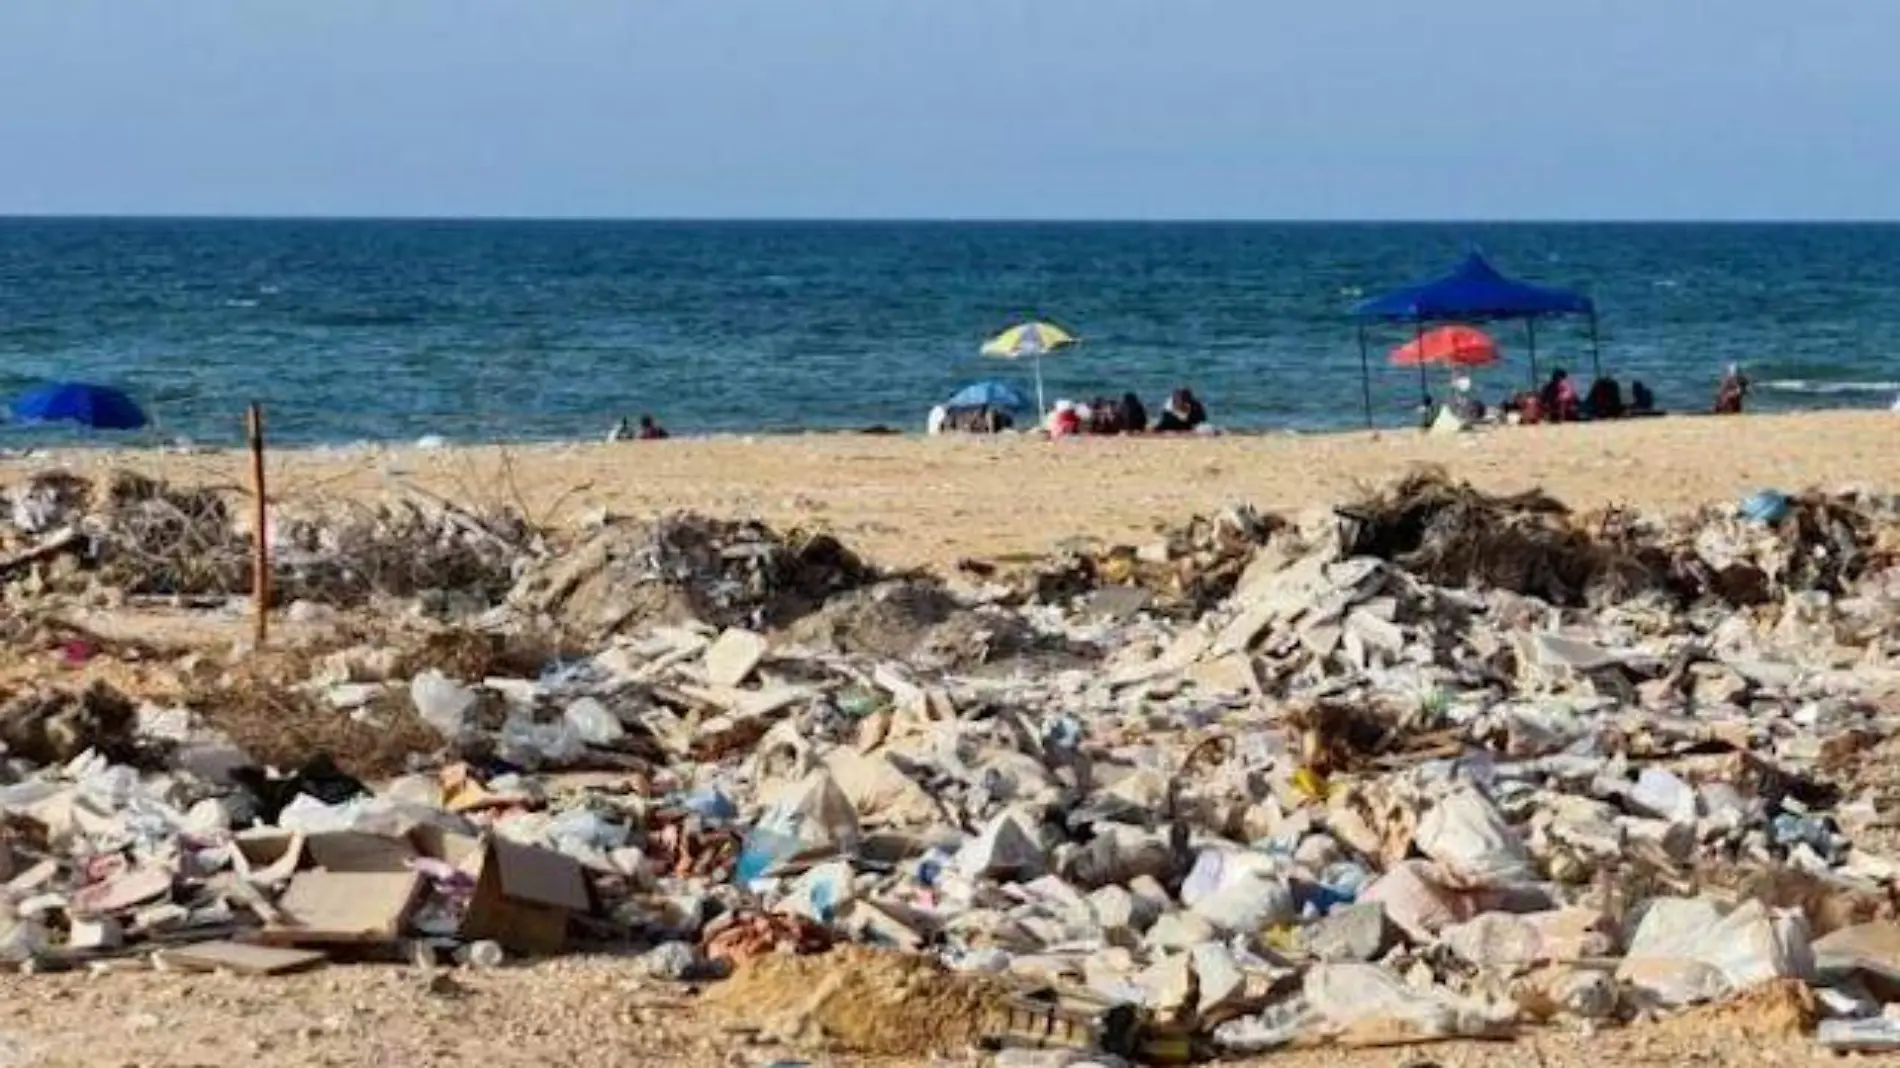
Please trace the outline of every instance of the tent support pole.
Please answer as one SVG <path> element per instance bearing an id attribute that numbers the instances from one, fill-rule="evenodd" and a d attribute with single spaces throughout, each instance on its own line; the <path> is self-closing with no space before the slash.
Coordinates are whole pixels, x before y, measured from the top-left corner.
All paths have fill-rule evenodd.
<path id="1" fill-rule="evenodd" d="M 1362 392 L 1367 430 L 1374 428 L 1371 392 L 1367 334 L 1365 325 L 1361 323 L 1358 327 L 1359 352 L 1362 368 Z"/>
<path id="2" fill-rule="evenodd" d="M 1531 390 L 1535 393 L 1540 387 L 1540 379 L 1537 362 L 1536 347 L 1535 319 L 1528 318 L 1525 320 L 1531 379 Z"/>
<path id="3" fill-rule="evenodd" d="M 1430 406 L 1430 395 L 1426 367 L 1424 339 L 1426 330 L 1424 320 L 1420 319 L 1415 323 L 1415 337 L 1419 359 L 1417 363 L 1420 377 L 1422 420 L 1431 419 Z"/>
<path id="4" fill-rule="evenodd" d="M 1595 377 L 1600 380 L 1603 376 L 1601 360 L 1600 332 L 1598 316 L 1594 310 L 1590 313 L 1589 322 L 1592 358 Z"/>

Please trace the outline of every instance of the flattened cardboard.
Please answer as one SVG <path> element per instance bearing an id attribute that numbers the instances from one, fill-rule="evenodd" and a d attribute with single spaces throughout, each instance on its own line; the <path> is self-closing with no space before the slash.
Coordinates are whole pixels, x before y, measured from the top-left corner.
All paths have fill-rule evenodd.
<path id="1" fill-rule="evenodd" d="M 408 839 L 360 832 L 342 831 L 310 835 L 305 842 L 305 853 L 313 866 L 331 872 L 401 872 L 409 870 L 411 861 L 418 855 Z"/>
<path id="2" fill-rule="evenodd" d="M 226 970 L 243 975 L 278 975 L 314 967 L 328 960 L 322 951 L 277 948 L 226 941 L 215 941 L 185 946 L 166 951 L 164 955 L 167 962 L 183 970 L 194 971 Z"/>
<path id="3" fill-rule="evenodd" d="M 476 887 L 460 932 L 467 939 L 492 939 L 511 951 L 527 955 L 557 953 L 565 943 L 569 918 L 592 911 L 591 893 L 581 866 L 572 858 L 558 852 L 491 838 L 482 852 Z"/>
<path id="4" fill-rule="evenodd" d="M 283 922 L 262 929 L 258 941 L 274 945 L 341 943 L 348 944 L 391 942 L 399 939 L 423 889 L 423 878 L 416 872 L 342 872 L 308 871 L 297 874 L 276 904 Z"/>

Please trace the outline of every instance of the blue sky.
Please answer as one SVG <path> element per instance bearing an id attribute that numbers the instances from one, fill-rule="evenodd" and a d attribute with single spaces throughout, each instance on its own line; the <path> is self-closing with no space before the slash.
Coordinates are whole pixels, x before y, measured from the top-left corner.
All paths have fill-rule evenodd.
<path id="1" fill-rule="evenodd" d="M 1900 3 L 1887 0 L 897 0 L 0 0 L 0 213 L 1164 218 L 1900 218 Z"/>

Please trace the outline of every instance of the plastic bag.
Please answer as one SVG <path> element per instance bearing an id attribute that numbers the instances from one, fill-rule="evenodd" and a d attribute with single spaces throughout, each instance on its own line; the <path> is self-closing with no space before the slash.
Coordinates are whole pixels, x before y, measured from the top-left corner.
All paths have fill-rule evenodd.
<path id="1" fill-rule="evenodd" d="M 994 817 L 977 837 L 966 843 L 957 853 L 955 863 L 956 869 L 968 879 L 982 878 L 1028 880 L 1044 874 L 1047 869 L 1047 859 L 1038 835 L 1038 826 L 1032 817 L 1018 810 L 1006 810 Z"/>
<path id="2" fill-rule="evenodd" d="M 794 873 L 808 867 L 814 861 L 856 851 L 861 831 L 856 811 L 827 771 L 817 770 L 786 790 L 771 803 L 745 839 L 734 873 L 734 882 L 743 887 L 763 877 Z"/>
<path id="3" fill-rule="evenodd" d="M 1690 1004 L 1781 977 L 1814 978 L 1815 969 L 1806 920 L 1798 911 L 1771 912 L 1758 901 L 1749 901 L 1723 917 L 1715 903 L 1698 899 L 1664 898 L 1650 902 L 1616 976 L 1668 1005 Z"/>
<path id="4" fill-rule="evenodd" d="M 1274 858 L 1252 852 L 1205 849 L 1197 856 L 1195 865 L 1184 882 L 1179 896 L 1188 909 L 1225 933 L 1252 933 L 1264 927 L 1292 922 L 1297 913 L 1294 895 Z"/>
<path id="5" fill-rule="evenodd" d="M 583 697 L 569 704 L 565 710 L 562 720 L 589 746 L 610 747 L 625 737 L 626 731 L 619 719 L 598 700 L 590 697 Z"/>
<path id="6" fill-rule="evenodd" d="M 587 743 L 569 723 L 537 724 L 519 717 L 512 717 L 504 723 L 498 740 L 497 753 L 505 761 L 527 768 L 558 767 L 575 763 L 586 755 Z"/>
<path id="7" fill-rule="evenodd" d="M 1450 882 L 1460 887 L 1477 888 L 1508 886 L 1534 881 L 1536 876 L 1523 842 L 1483 794 L 1467 785 L 1454 790 L 1431 808 L 1420 822 L 1413 839 L 1421 852 L 1438 863 Z"/>
<path id="8" fill-rule="evenodd" d="M 460 685 L 439 671 L 431 669 L 415 676 L 411 681 L 410 694 L 419 718 L 446 737 L 452 739 L 460 738 L 470 730 L 470 720 L 478 701 L 478 695 L 473 689 Z"/>
<path id="9" fill-rule="evenodd" d="M 1439 989 L 1421 990 L 1411 987 L 1385 967 L 1370 964 L 1340 963 L 1314 965 L 1305 978 L 1302 994 L 1328 1030 L 1365 1042 L 1397 1042 L 1462 1037 L 1480 1037 L 1490 1032 L 1496 1023 L 1477 1007 Z"/>
<path id="10" fill-rule="evenodd" d="M 1437 868 L 1429 862 L 1413 860 L 1396 865 L 1369 885 L 1360 896 L 1361 902 L 1382 904 L 1389 919 L 1416 942 L 1430 943 L 1438 931 L 1448 926 L 1468 920 L 1480 911 L 1479 903 L 1473 894 L 1442 885 Z"/>

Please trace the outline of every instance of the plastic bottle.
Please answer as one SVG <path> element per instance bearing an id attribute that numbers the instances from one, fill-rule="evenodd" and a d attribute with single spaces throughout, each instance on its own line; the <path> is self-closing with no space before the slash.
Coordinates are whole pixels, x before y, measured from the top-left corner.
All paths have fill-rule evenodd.
<path id="1" fill-rule="evenodd" d="M 505 950 L 496 942 L 491 940 L 480 940 L 463 945 L 457 953 L 457 960 L 468 968 L 481 970 L 497 968 L 506 962 Z"/>

